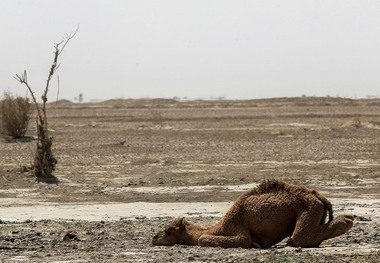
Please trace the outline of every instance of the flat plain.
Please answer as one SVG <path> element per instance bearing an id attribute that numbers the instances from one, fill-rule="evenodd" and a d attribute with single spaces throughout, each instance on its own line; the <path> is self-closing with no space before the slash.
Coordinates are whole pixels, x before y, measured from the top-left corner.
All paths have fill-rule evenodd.
<path id="1" fill-rule="evenodd" d="M 378 262 L 380 258 L 380 99 L 357 99 L 301 97 L 237 101 L 222 100 L 212 101 L 181 101 L 162 99 L 118 100 L 81 104 L 64 101 L 48 104 L 48 116 L 50 135 L 54 137 L 54 151 L 58 162 L 55 174 L 59 181 L 55 184 L 37 183 L 29 170 L 35 143 L 35 124 L 32 117 L 27 139 L 21 140 L 0 138 L 0 262 L 248 262 Z M 350 213 L 355 215 L 355 226 L 345 235 L 323 242 L 319 248 L 305 249 L 286 247 L 285 241 L 269 249 L 229 249 L 180 246 L 166 247 L 153 247 L 150 239 L 175 215 L 187 216 L 193 221 L 208 225 L 218 220 L 237 196 L 268 178 L 279 178 L 290 183 L 303 184 L 318 190 L 331 200 L 335 214 Z"/>

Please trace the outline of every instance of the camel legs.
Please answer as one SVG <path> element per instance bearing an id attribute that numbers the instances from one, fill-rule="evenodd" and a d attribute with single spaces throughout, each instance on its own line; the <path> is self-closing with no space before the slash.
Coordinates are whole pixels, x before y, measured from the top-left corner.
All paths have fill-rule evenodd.
<path id="1" fill-rule="evenodd" d="M 296 224 L 292 237 L 290 244 L 299 247 L 317 247 L 323 241 L 343 234 L 351 228 L 353 224 L 354 217 L 351 215 L 341 215 L 335 218 L 330 222 L 325 224 L 321 224 L 321 220 L 324 215 L 324 208 L 316 206 L 313 210 L 306 211 L 299 215 Z"/>
<path id="2" fill-rule="evenodd" d="M 251 239 L 250 235 L 245 235 L 241 234 L 243 235 L 229 236 L 223 236 L 207 235 L 203 235 L 199 238 L 198 243 L 198 245 L 208 247 L 215 247 L 232 248 L 237 247 L 250 248 L 252 244 L 251 243 Z"/>

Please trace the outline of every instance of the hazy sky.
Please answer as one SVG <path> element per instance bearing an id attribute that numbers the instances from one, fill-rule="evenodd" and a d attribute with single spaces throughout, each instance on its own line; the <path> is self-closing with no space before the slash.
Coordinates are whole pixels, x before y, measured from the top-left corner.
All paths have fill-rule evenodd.
<path id="1" fill-rule="evenodd" d="M 53 45 L 80 25 L 79 32 L 61 55 L 61 66 L 57 73 L 60 78 L 60 98 L 72 100 L 82 92 L 85 100 L 96 99 L 155 97 L 176 97 L 201 98 L 220 97 L 240 99 L 293 96 L 336 96 L 356 98 L 380 95 L 380 0 L 249 0 L 245 1 L 237 0 L 150 0 L 0 0 L 0 92 L 7 90 L 23 95 L 27 92 L 13 77 L 27 69 L 29 81 L 39 98 L 44 86 L 53 57 Z M 50 93 L 52 100 L 57 94 L 57 86 L 54 80 Z"/>

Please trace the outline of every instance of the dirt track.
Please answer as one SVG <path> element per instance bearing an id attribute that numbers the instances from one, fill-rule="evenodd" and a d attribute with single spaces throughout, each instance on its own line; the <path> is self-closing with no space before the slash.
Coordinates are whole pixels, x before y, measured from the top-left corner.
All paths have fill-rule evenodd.
<path id="1" fill-rule="evenodd" d="M 80 105 L 62 101 L 49 106 L 48 112 L 58 163 L 56 174 L 60 181 L 57 185 L 38 183 L 22 168 L 30 162 L 34 141 L 19 142 L 0 141 L 0 211 L 5 211 L 0 226 L 0 262 L 22 261 L 43 262 L 65 261 L 76 262 L 119 262 L 216 261 L 220 262 L 253 261 L 282 261 L 287 258 L 292 262 L 301 259 L 307 262 L 317 262 L 326 260 L 354 262 L 376 262 L 380 257 L 380 156 L 380 100 L 352 100 L 328 98 L 300 98 L 244 101 L 202 101 L 180 102 L 168 100 L 125 100 Z M 207 203 L 231 202 L 245 189 L 274 176 L 290 182 L 306 184 L 317 189 L 332 200 L 336 213 L 353 213 L 357 216 L 354 228 L 347 234 L 323 243 L 320 249 L 299 249 L 280 246 L 267 250 L 221 249 L 177 246 L 168 248 L 150 246 L 151 237 L 169 218 L 169 211 L 183 213 L 198 222 L 211 223 L 220 218 L 222 208 L 204 217 L 199 211 L 207 212 Z M 41 220 L 34 211 L 29 217 L 24 212 L 36 206 L 44 210 L 55 207 L 53 220 Z M 113 211 L 114 219 L 106 215 L 111 213 L 110 203 L 123 204 L 143 204 L 130 213 Z M 144 202 L 157 203 L 158 208 L 168 212 L 150 216 L 144 215 Z M 83 205 L 93 205 L 107 208 L 92 218 L 87 218 L 92 213 Z M 77 213 L 74 221 L 69 212 L 57 217 L 64 207 Z M 198 211 L 185 205 L 189 202 L 198 202 Z M 161 207 L 158 203 L 173 203 L 173 207 L 167 206 Z M 34 135 L 32 122 L 29 136 Z M 14 210 L 14 218 L 8 214 Z"/>

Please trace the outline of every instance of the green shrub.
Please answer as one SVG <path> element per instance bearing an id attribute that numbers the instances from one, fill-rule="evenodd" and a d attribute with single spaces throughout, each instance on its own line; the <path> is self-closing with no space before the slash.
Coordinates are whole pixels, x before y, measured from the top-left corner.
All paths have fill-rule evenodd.
<path id="1" fill-rule="evenodd" d="M 0 104 L 1 120 L 3 128 L 1 132 L 5 134 L 14 138 L 20 138 L 24 137 L 27 131 L 28 126 L 30 118 L 31 104 L 28 98 L 18 97 L 13 96 L 10 92 L 4 92 L 4 97 Z"/>

